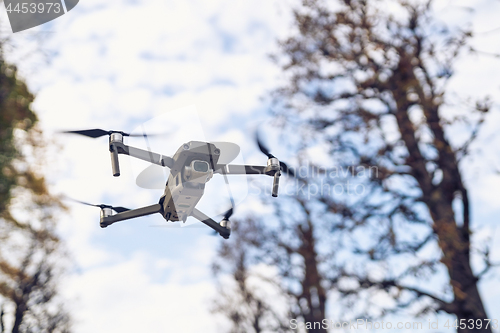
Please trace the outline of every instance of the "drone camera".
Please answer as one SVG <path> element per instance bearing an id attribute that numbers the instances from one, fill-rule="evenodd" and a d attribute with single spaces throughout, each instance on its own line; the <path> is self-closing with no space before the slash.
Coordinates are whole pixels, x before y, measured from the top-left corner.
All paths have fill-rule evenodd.
<path id="1" fill-rule="evenodd" d="M 213 176 L 213 172 L 210 168 L 208 162 L 199 160 L 193 160 L 190 165 L 185 167 L 184 176 L 185 180 L 187 181 L 199 183 L 205 183 Z"/>
<path id="2" fill-rule="evenodd" d="M 197 172 L 201 172 L 203 173 L 208 172 L 209 166 L 207 162 L 203 161 L 193 161 L 192 166 L 193 164 L 193 170 Z"/>

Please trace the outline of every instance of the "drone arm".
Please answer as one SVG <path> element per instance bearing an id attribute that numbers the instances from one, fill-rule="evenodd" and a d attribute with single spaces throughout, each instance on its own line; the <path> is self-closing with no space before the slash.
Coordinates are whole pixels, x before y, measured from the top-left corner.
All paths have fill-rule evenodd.
<path id="1" fill-rule="evenodd" d="M 175 161 L 170 157 L 133 147 L 125 145 L 121 142 L 110 142 L 110 149 L 116 149 L 118 154 L 123 154 L 138 158 L 151 163 L 166 167 L 172 167 Z"/>
<path id="2" fill-rule="evenodd" d="M 136 209 L 130 210 L 113 215 L 104 217 L 101 217 L 100 224 L 101 228 L 104 228 L 116 222 L 153 214 L 156 213 L 160 213 L 163 207 L 159 204 L 152 205 Z"/>
<path id="3" fill-rule="evenodd" d="M 244 175 L 259 174 L 263 174 L 274 177 L 273 178 L 272 197 L 278 197 L 279 178 L 281 174 L 278 160 L 275 158 L 270 159 L 271 163 L 266 166 L 237 165 L 217 165 L 217 169 L 214 173 L 224 174 L 231 175 L 239 175 L 246 174 Z"/>
<path id="4" fill-rule="evenodd" d="M 206 215 L 200 211 L 195 208 L 194 208 L 191 214 L 194 217 L 200 221 L 213 229 L 218 232 L 223 238 L 228 239 L 230 234 L 230 229 L 222 226 Z"/>
<path id="5" fill-rule="evenodd" d="M 241 165 L 217 165 L 217 169 L 214 173 L 224 174 L 231 175 L 235 175 L 256 174 L 267 174 L 268 168 L 269 167 L 263 166 Z M 275 173 L 271 174 L 269 175 L 275 175 L 273 174 Z"/>

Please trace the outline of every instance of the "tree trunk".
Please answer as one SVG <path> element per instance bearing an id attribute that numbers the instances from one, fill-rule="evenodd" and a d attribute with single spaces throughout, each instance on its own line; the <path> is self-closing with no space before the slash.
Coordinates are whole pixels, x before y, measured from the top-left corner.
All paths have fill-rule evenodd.
<path id="1" fill-rule="evenodd" d="M 4 333 L 5 331 L 4 323 L 3 319 L 4 313 L 3 304 L 2 307 L 0 309 L 0 333 Z"/>
<path id="2" fill-rule="evenodd" d="M 393 78 L 391 90 L 397 106 L 396 118 L 401 136 L 408 150 L 409 156 L 406 162 L 412 169 L 412 174 L 418 183 L 422 193 L 422 200 L 428 208 L 433 222 L 433 229 L 438 238 L 438 244 L 443 254 L 442 262 L 447 268 L 454 296 L 454 300 L 451 307 L 444 310 L 457 316 L 459 325 L 461 319 L 465 319 L 467 323 L 466 327 L 457 329 L 459 333 L 474 332 L 492 332 L 491 325 L 485 329 L 486 312 L 477 288 L 477 277 L 473 274 L 470 264 L 469 215 L 469 204 L 466 190 L 462 182 L 458 162 L 451 146 L 445 137 L 438 111 L 438 107 L 433 100 L 433 95 L 425 96 L 424 92 L 420 91 L 419 97 L 428 126 L 434 136 L 433 143 L 438 151 L 438 159 L 437 164 L 443 175 L 441 181 L 435 185 L 426 166 L 427 161 L 420 149 L 414 125 L 409 116 L 409 109 L 412 104 L 407 97 L 407 91 L 411 88 L 420 89 L 419 83 L 414 73 L 413 56 L 401 51 L 399 64 Z M 457 191 L 463 195 L 464 223 L 460 229 L 456 222 L 452 202 Z M 482 328 L 468 327 L 470 319 L 477 320 L 482 320 Z"/>
<path id="3" fill-rule="evenodd" d="M 302 282 L 302 293 L 301 297 L 305 298 L 307 301 L 309 312 L 304 314 L 304 321 L 311 324 L 311 328 L 306 331 L 309 333 L 326 333 L 327 331 L 322 324 L 322 320 L 325 318 L 326 293 L 321 283 L 321 277 L 318 268 L 318 264 L 317 253 L 315 247 L 315 237 L 313 232 L 314 228 L 312 223 L 309 219 L 305 228 L 300 224 L 298 232 L 302 243 L 298 252 L 304 258 L 304 279 Z"/>
<path id="4" fill-rule="evenodd" d="M 458 333 L 481 332 L 488 333 L 492 333 L 492 322 L 489 323 L 488 328 L 486 328 L 488 322 L 484 319 L 488 319 L 476 284 L 474 282 L 473 286 L 469 287 L 466 291 L 467 294 L 465 302 L 459 306 L 459 310 L 456 314 L 458 321 L 459 328 L 457 330 Z M 466 324 L 464 328 L 460 328 L 461 319 Z M 477 328 L 480 326 L 481 324 L 481 328 Z M 480 321 L 480 324 L 477 322 Z"/>
<path id="5" fill-rule="evenodd" d="M 456 225 L 451 204 L 447 203 L 438 202 L 429 205 L 434 222 L 434 228 L 438 237 L 439 245 L 443 252 L 443 262 L 447 268 L 450 279 L 450 284 L 453 288 L 454 298 L 452 312 L 457 316 L 459 328 L 456 331 L 461 333 L 476 332 L 492 332 L 491 323 L 487 329 L 485 319 L 488 319 L 484 306 L 477 287 L 477 279 L 473 273 L 470 264 L 469 248 L 470 244 L 463 238 Z M 460 328 L 460 319 L 465 323 L 465 328 Z M 481 320 L 481 329 L 476 324 L 476 320 Z M 441 217 L 444 213 L 445 217 Z"/>
<path id="6" fill-rule="evenodd" d="M 20 325 L 22 324 L 23 318 L 27 308 L 25 303 L 23 302 L 19 303 L 16 303 L 15 315 L 15 319 L 14 324 L 12 329 L 12 333 L 19 333 Z"/>

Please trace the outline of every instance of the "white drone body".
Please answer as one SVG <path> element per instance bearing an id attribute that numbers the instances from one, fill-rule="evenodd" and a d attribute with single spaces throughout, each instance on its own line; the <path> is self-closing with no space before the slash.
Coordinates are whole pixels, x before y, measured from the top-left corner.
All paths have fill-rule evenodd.
<path id="1" fill-rule="evenodd" d="M 91 130 L 71 131 L 65 132 L 79 134 L 95 138 L 109 134 L 109 149 L 111 157 L 113 176 L 118 177 L 120 173 L 118 154 L 122 154 L 131 156 L 164 167 L 170 168 L 170 174 L 166 183 L 164 193 L 156 204 L 132 210 L 122 207 L 115 207 L 107 205 L 89 205 L 101 207 L 100 227 L 104 228 L 117 222 L 151 214 L 159 213 L 168 221 L 176 222 L 181 221 L 185 222 L 190 215 L 194 217 L 216 231 L 224 238 L 229 238 L 230 232 L 229 218 L 233 211 L 233 207 L 225 213 L 222 221 L 218 223 L 197 209 L 196 206 L 202 197 L 207 183 L 215 174 L 230 175 L 268 175 L 274 178 L 272 195 L 276 197 L 278 193 L 279 179 L 282 170 L 294 175 L 286 165 L 268 152 L 266 148 L 257 140 L 259 147 L 268 157 L 267 166 L 235 165 L 228 164 L 239 154 L 239 147 L 232 143 L 216 143 L 193 141 L 183 144 L 171 158 L 167 156 L 125 145 L 122 137 L 132 135 L 118 131 L 106 131 L 98 129 Z M 219 159 L 225 153 L 231 158 Z M 228 150 L 233 152 L 228 154 Z"/>

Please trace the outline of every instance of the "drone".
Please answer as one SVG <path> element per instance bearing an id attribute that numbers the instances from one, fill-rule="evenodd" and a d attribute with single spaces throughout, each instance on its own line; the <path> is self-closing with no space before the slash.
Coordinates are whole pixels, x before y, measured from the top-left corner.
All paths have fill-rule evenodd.
<path id="1" fill-rule="evenodd" d="M 142 136 L 148 139 L 146 134 L 131 134 L 120 131 L 96 129 L 65 131 L 63 133 L 77 134 L 93 138 L 109 135 L 109 148 L 111 159 L 112 175 L 116 177 L 120 176 L 119 154 L 128 155 L 171 170 L 166 182 L 164 193 L 156 204 L 136 209 L 130 209 L 123 207 L 115 207 L 103 204 L 96 205 L 80 201 L 80 203 L 100 208 L 100 227 L 105 228 L 117 222 L 153 214 L 160 213 L 166 221 L 176 222 L 181 221 L 186 222 L 188 217 L 192 216 L 214 230 L 225 239 L 229 238 L 231 231 L 231 227 L 229 219 L 233 213 L 233 206 L 223 215 L 223 219 L 218 223 L 195 207 L 203 196 L 206 184 L 215 174 L 223 175 L 227 184 L 227 175 L 265 175 L 273 177 L 272 196 L 278 197 L 279 180 L 282 172 L 288 175 L 294 176 L 293 171 L 283 162 L 278 160 L 262 143 L 256 134 L 256 139 L 259 149 L 268 157 L 267 165 L 263 166 L 228 164 L 239 154 L 239 147 L 235 144 L 226 142 L 216 143 L 212 142 L 192 141 L 185 143 L 179 147 L 175 154 L 171 157 L 126 145 L 123 141 L 124 137 Z M 223 154 L 226 158 L 220 159 Z"/>

